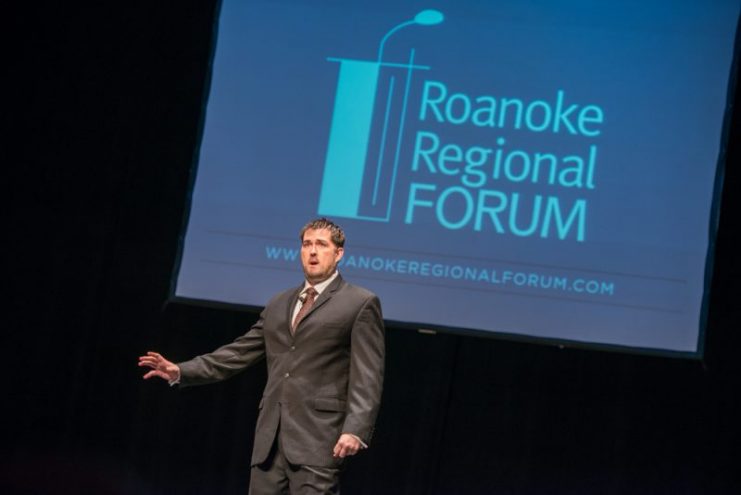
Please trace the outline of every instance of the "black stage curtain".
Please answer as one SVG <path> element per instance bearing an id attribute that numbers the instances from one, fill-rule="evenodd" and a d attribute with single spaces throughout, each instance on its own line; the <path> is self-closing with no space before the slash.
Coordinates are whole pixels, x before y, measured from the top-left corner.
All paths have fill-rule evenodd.
<path id="1" fill-rule="evenodd" d="M 136 356 L 154 348 L 177 361 L 210 350 L 242 333 L 256 318 L 255 314 L 166 303 L 181 227 L 208 66 L 216 2 L 193 0 L 174 2 L 130 2 L 118 4 L 33 3 L 7 14 L 11 38 L 4 61 L 8 89 L 3 116 L 9 130 L 4 148 L 6 211 L 5 261 L 9 304 L 3 326 L 4 419 L 1 442 L 0 493 L 181 494 L 243 494 L 247 491 L 251 442 L 265 370 L 261 366 L 224 384 L 179 391 L 161 382 L 142 382 Z M 741 124 L 737 110 L 731 130 L 704 360 L 698 361 L 631 355 L 447 335 L 424 335 L 400 328 L 388 328 L 388 370 L 383 406 L 373 447 L 348 464 L 343 489 L 348 494 L 726 494 L 741 492 L 739 471 L 741 363 L 736 281 L 739 274 L 739 199 Z"/>

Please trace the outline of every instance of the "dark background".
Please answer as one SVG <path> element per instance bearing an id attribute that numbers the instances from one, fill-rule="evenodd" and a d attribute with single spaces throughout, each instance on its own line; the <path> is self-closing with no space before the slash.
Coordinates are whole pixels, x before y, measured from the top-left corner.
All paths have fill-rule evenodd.
<path id="1" fill-rule="evenodd" d="M 3 326 L 3 425 L 0 441 L 0 493 L 187 494 L 243 494 L 247 491 L 252 434 L 265 371 L 262 366 L 222 384 L 180 391 L 160 381 L 142 382 L 136 356 L 154 348 L 175 361 L 208 351 L 242 333 L 255 319 L 255 314 L 166 303 L 177 251 L 207 78 L 216 7 L 214 0 L 135 2 L 116 5 L 37 2 L 6 14 L 5 72 L 6 100 L 2 114 L 7 140 L 2 147 L 5 197 L 5 257 L 9 306 Z M 725 494 L 741 493 L 739 311 L 735 288 L 739 274 L 739 199 L 741 124 L 738 112 L 729 114 L 728 153 L 709 309 L 705 358 L 699 360 L 633 355 L 449 335 L 424 335 L 391 326 L 387 333 L 387 382 L 374 445 L 349 463 L 342 492 L 356 494 Z"/>

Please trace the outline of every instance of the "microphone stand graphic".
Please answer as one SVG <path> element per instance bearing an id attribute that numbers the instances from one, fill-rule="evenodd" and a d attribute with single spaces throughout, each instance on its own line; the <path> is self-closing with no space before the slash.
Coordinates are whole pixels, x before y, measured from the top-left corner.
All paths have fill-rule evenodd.
<path id="1" fill-rule="evenodd" d="M 399 24 L 386 33 L 379 44 L 378 55 L 376 61 L 328 58 L 331 62 L 339 62 L 340 66 L 328 147 L 320 196 L 318 214 L 325 216 L 332 216 L 384 222 L 389 221 L 400 152 L 412 71 L 417 69 L 428 70 L 428 66 L 414 65 L 414 49 L 411 50 L 408 63 L 401 64 L 383 61 L 383 53 L 386 42 L 394 34 L 405 27 L 413 25 L 429 26 L 441 23 L 444 19 L 443 14 L 435 10 L 423 10 L 412 19 Z M 406 77 L 396 135 L 390 137 L 396 139 L 393 151 L 391 174 L 385 211 L 379 213 L 375 210 L 373 215 L 361 214 L 360 210 L 364 176 L 369 155 L 369 146 L 377 94 L 379 89 L 379 78 L 382 68 L 405 70 Z M 388 147 L 390 120 L 393 109 L 395 77 L 391 76 L 388 81 L 383 117 L 383 125 L 380 135 L 371 203 L 372 208 L 378 205 L 383 164 Z"/>
<path id="2" fill-rule="evenodd" d="M 411 20 L 403 22 L 399 24 L 387 32 L 382 39 L 379 45 L 378 62 L 381 63 L 383 55 L 383 50 L 385 43 L 390 36 L 404 27 L 416 24 L 425 26 L 426 25 L 435 25 L 440 23 L 445 19 L 442 13 L 438 11 L 429 9 L 420 12 Z"/>

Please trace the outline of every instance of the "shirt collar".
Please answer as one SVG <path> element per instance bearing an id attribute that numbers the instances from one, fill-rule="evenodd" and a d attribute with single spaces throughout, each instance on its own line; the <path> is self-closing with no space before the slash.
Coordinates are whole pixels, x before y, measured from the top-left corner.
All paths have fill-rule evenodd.
<path id="1" fill-rule="evenodd" d="M 339 270 L 335 270 L 335 271 L 330 277 L 323 281 L 313 286 L 313 288 L 317 291 L 317 297 L 336 279 L 339 274 Z M 307 281 L 305 281 L 304 286 L 302 290 L 302 293 L 306 291 L 310 287 L 312 287 L 312 285 Z"/>

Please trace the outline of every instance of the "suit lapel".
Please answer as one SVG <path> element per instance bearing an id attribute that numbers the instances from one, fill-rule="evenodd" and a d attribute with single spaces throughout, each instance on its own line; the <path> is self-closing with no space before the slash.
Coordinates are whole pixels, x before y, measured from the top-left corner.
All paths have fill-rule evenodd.
<path id="1" fill-rule="evenodd" d="M 287 309 L 287 314 L 286 321 L 288 322 L 288 326 L 287 331 L 291 334 L 291 328 L 293 320 L 293 313 L 297 303 L 300 295 L 304 288 L 304 284 L 303 284 L 296 288 L 294 292 L 289 299 L 289 303 Z"/>

